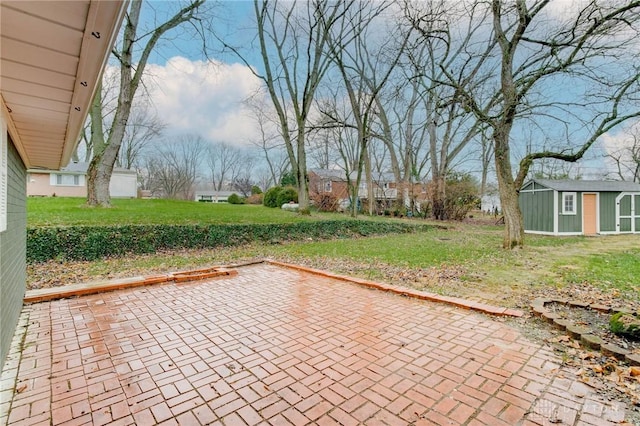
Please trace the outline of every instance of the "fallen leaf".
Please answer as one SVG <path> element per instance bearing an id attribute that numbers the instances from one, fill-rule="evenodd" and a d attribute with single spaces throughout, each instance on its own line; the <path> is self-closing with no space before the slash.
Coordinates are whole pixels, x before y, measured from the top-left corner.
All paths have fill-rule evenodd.
<path id="1" fill-rule="evenodd" d="M 640 367 L 635 366 L 631 366 L 629 370 L 630 375 L 634 377 L 639 376 L 640 376 Z"/>
<path id="2" fill-rule="evenodd" d="M 570 341 L 572 342 L 567 343 L 567 345 L 575 349 L 579 349 L 581 348 L 580 343 L 574 340 Z"/>

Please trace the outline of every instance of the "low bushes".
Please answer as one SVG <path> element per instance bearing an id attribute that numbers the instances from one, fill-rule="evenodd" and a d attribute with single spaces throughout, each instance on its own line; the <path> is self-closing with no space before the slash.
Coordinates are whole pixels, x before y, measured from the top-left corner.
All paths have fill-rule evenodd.
<path id="1" fill-rule="evenodd" d="M 263 204 L 267 207 L 276 208 L 280 208 L 284 204 L 291 202 L 298 203 L 298 196 L 297 192 L 294 188 L 290 187 L 271 187 L 265 194 L 263 200 Z"/>
<path id="2" fill-rule="evenodd" d="M 320 193 L 312 196 L 312 199 L 316 208 L 322 212 L 334 212 L 338 211 L 339 204 L 339 200 L 334 194 L 330 193 Z"/>
<path id="3" fill-rule="evenodd" d="M 143 254 L 166 250 L 189 248 L 205 248 L 231 246 L 255 242 L 279 243 L 285 241 L 303 240 L 309 238 L 317 239 L 344 238 L 391 233 L 403 233 L 429 229 L 429 225 L 417 225 L 401 223 L 389 223 L 360 220 L 338 220 L 275 224 L 219 225 L 220 224 L 197 225 L 146 225 L 51 227 L 31 228 L 27 230 L 27 262 L 32 263 L 44 262 L 52 259 L 65 260 L 96 260 L 101 258 L 123 256 L 129 254 Z"/>
<path id="4" fill-rule="evenodd" d="M 238 195 L 239 194 L 234 193 L 230 195 L 229 194 L 227 201 L 230 204 L 245 204 L 246 200 Z"/>
<path id="5" fill-rule="evenodd" d="M 282 187 L 273 187 L 266 191 L 266 192 L 263 197 L 263 205 L 267 207 L 274 208 L 279 207 L 277 204 L 277 200 L 278 196 L 282 189 Z"/>

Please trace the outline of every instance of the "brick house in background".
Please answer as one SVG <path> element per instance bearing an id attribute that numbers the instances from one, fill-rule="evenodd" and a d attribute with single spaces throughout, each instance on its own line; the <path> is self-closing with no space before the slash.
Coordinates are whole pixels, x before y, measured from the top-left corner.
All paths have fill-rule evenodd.
<path id="1" fill-rule="evenodd" d="M 309 191 L 311 199 L 320 194 L 332 194 L 339 201 L 349 201 L 348 183 L 346 179 L 344 171 L 340 170 L 318 169 L 313 169 L 308 172 L 309 180 Z"/>
<path id="2" fill-rule="evenodd" d="M 74 162 L 59 170 L 33 169 L 27 169 L 27 196 L 53 196 L 76 197 L 87 197 L 87 181 L 86 176 L 89 164 L 88 162 Z M 136 171 L 117 167 L 114 167 L 113 173 L 110 182 L 109 189 L 111 197 L 118 198 L 137 198 L 138 177 Z"/>
<path id="3" fill-rule="evenodd" d="M 417 183 L 397 182 L 393 173 L 374 173 L 372 177 L 373 193 L 378 210 L 390 208 L 400 201 L 406 207 L 418 206 L 427 199 L 427 188 L 425 183 Z M 311 200 L 316 195 L 326 193 L 333 194 L 343 206 L 349 205 L 350 198 L 347 179 L 343 170 L 313 169 L 308 172 L 309 178 L 309 189 Z M 358 198 L 365 201 L 369 196 L 369 189 L 365 177 L 363 175 L 358 191 Z M 350 174 L 350 179 L 355 183 L 356 177 L 355 172 Z"/>
<path id="4" fill-rule="evenodd" d="M 4 365 L 22 308 L 26 287 L 26 192 L 27 170 L 34 169 L 58 170 L 67 165 L 78 142 L 80 133 L 125 12 L 127 2 L 123 0 L 106 1 L 96 0 L 52 1 L 4 1 L 0 2 L 0 40 L 2 51 L 2 66 L 0 72 L 0 365 Z"/>

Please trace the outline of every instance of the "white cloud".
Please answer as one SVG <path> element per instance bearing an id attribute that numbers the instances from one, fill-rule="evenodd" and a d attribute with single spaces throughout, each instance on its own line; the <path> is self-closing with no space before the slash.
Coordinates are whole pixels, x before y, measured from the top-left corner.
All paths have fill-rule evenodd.
<path id="1" fill-rule="evenodd" d="M 640 135 L 640 119 L 629 123 L 615 133 L 607 133 L 600 137 L 600 141 L 607 156 L 606 160 L 607 166 L 610 172 L 615 173 L 619 170 L 626 178 L 631 179 L 636 166 L 636 164 L 632 157 L 632 153 L 637 153 Z M 615 162 L 614 158 L 619 160 Z"/>
<path id="2" fill-rule="evenodd" d="M 214 61 L 192 61 L 183 57 L 175 56 L 163 65 L 151 64 L 147 65 L 145 82 L 151 97 L 151 101 L 159 116 L 167 125 L 166 135 L 197 134 L 208 140 L 225 142 L 237 145 L 245 145 L 259 136 L 254 120 L 248 108 L 242 102 L 259 90 L 261 83 L 246 66 L 239 64 L 230 64 Z"/>

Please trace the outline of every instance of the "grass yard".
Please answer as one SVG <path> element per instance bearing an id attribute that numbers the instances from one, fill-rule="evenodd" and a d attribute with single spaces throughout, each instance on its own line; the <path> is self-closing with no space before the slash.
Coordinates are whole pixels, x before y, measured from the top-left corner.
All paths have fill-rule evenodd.
<path id="1" fill-rule="evenodd" d="M 269 258 L 435 292 L 446 295 L 465 297 L 511 307 L 520 307 L 536 295 L 577 295 L 640 302 L 640 237 L 636 235 L 593 237 L 559 237 L 527 235 L 525 249 L 506 251 L 501 248 L 502 227 L 466 223 L 445 223 L 428 231 L 410 234 L 395 234 L 363 238 L 266 244 L 254 244 L 238 247 L 178 251 L 100 260 L 93 262 L 49 262 L 28 267 L 29 288 L 35 288 L 219 265 Z M 28 226 L 142 223 L 279 223 L 346 218 L 341 214 L 316 214 L 305 216 L 260 206 L 213 204 L 159 200 L 115 200 L 112 209 L 86 208 L 80 199 L 36 199 L 28 200 Z M 390 218 L 373 218 L 382 221 L 401 220 Z M 417 223 L 425 223 L 419 219 L 413 219 Z"/>
<path id="2" fill-rule="evenodd" d="M 231 223 L 239 224 L 250 223 L 286 223 L 317 220 L 319 217 L 328 221 L 337 215 L 315 214 L 313 218 L 258 205 L 241 205 L 205 203 L 186 201 L 151 199 L 112 199 L 112 208 L 93 208 L 86 205 L 84 198 L 59 197 L 29 197 L 27 203 L 27 227 L 50 226 L 139 224 L 183 224 L 206 223 L 226 224 Z M 340 216 L 343 220 L 346 216 Z"/>

